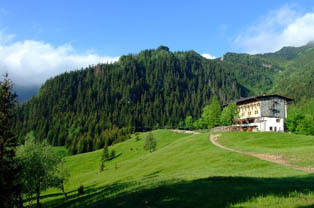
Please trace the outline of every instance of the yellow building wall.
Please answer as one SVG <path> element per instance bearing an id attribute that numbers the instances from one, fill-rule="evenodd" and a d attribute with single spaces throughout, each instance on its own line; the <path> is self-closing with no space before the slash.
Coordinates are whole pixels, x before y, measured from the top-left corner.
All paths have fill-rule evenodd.
<path id="1" fill-rule="evenodd" d="M 259 101 L 255 101 L 257 102 L 253 102 L 245 104 L 237 105 L 238 115 L 239 115 L 239 119 L 252 118 L 260 117 L 261 115 L 261 102 Z"/>

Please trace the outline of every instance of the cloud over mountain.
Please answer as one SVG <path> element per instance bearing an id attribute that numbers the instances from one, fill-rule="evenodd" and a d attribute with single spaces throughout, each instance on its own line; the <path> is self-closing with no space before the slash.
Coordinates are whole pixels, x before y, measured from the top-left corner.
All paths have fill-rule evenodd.
<path id="1" fill-rule="evenodd" d="M 112 62 L 117 61 L 119 57 L 112 57 L 102 56 L 92 53 L 84 53 L 84 54 L 76 52 L 72 46 L 68 44 L 61 45 L 56 47 L 48 43 L 31 40 L 12 42 L 14 35 L 5 35 L 0 31 L 0 73 L 2 74 L 8 72 L 10 78 L 14 81 L 16 85 L 23 86 L 39 86 L 47 79 L 63 72 L 82 68 L 92 64 Z"/>
<path id="2" fill-rule="evenodd" d="M 265 16 L 260 18 L 256 23 L 245 30 L 235 38 L 234 43 L 236 47 L 245 52 L 252 53 L 256 53 L 273 52 L 280 49 L 284 46 L 301 46 L 306 44 L 310 41 L 314 40 L 314 13 L 309 12 L 307 13 L 300 13 L 297 8 L 293 6 L 286 5 L 277 10 L 271 11 Z"/>

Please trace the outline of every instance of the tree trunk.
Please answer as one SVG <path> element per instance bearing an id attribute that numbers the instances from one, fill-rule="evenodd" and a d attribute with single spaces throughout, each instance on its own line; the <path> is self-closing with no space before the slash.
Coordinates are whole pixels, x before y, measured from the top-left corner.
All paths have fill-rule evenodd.
<path id="1" fill-rule="evenodd" d="M 23 198 L 21 193 L 19 193 L 18 200 L 18 207 L 20 208 L 24 208 L 23 203 Z"/>
<path id="2" fill-rule="evenodd" d="M 63 181 L 62 183 L 62 191 L 64 195 L 65 199 L 67 199 L 67 193 L 65 191 Z"/>
<path id="3" fill-rule="evenodd" d="M 41 207 L 40 200 L 40 188 L 39 184 L 36 188 L 36 195 L 37 207 L 40 208 Z"/>

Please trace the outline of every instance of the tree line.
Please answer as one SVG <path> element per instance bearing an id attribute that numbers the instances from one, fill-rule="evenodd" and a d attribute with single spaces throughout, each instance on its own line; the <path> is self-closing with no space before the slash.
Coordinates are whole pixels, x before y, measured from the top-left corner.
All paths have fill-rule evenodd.
<path id="1" fill-rule="evenodd" d="M 237 108 L 235 103 L 231 103 L 222 109 L 220 104 L 216 96 L 214 96 L 211 101 L 210 104 L 206 105 L 203 109 L 200 118 L 193 120 L 192 116 L 187 116 L 184 121 L 181 122 L 181 128 L 192 129 L 210 129 L 219 126 L 226 126 L 234 124 L 238 116 Z"/>
<path id="2" fill-rule="evenodd" d="M 299 134 L 310 135 L 314 135 L 314 100 L 313 98 L 308 101 L 307 100 L 303 100 L 300 102 L 291 106 L 289 106 L 288 112 L 288 116 L 285 122 L 286 122 L 286 126 L 288 130 L 288 131 Z"/>

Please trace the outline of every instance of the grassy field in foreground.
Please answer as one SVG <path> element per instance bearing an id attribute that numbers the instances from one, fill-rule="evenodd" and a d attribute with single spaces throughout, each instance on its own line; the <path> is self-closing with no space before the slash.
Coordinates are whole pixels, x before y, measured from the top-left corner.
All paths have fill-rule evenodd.
<path id="1" fill-rule="evenodd" d="M 314 176 L 302 171 L 292 169 L 244 155 L 223 150 L 211 144 L 208 139 L 209 133 L 205 133 L 197 135 L 192 135 L 177 133 L 167 130 L 158 130 L 153 132 L 158 144 L 156 152 L 150 153 L 143 149 L 144 139 L 147 133 L 142 133 L 138 142 L 134 138 L 108 148 L 116 151 L 117 157 L 110 161 L 106 162 L 104 171 L 100 173 L 99 170 L 101 151 L 98 151 L 66 157 L 66 161 L 71 174 L 70 180 L 66 187 L 69 196 L 66 201 L 59 190 L 51 189 L 42 195 L 43 207 L 183 207 L 309 207 L 314 205 Z M 85 194 L 79 196 L 76 189 L 82 184 L 85 188 Z M 241 133 L 241 137 L 248 135 L 254 136 L 249 133 Z"/>
<path id="2" fill-rule="evenodd" d="M 256 133 L 250 132 L 245 133 L 243 132 L 230 132 L 228 133 L 224 133 L 222 137 L 219 138 L 219 143 L 232 148 L 246 152 L 253 152 L 267 154 L 280 155 L 285 160 L 294 165 L 297 165 L 303 167 L 314 167 L 314 136 L 310 136 L 290 134 L 285 133 L 265 132 L 260 132 Z"/>

